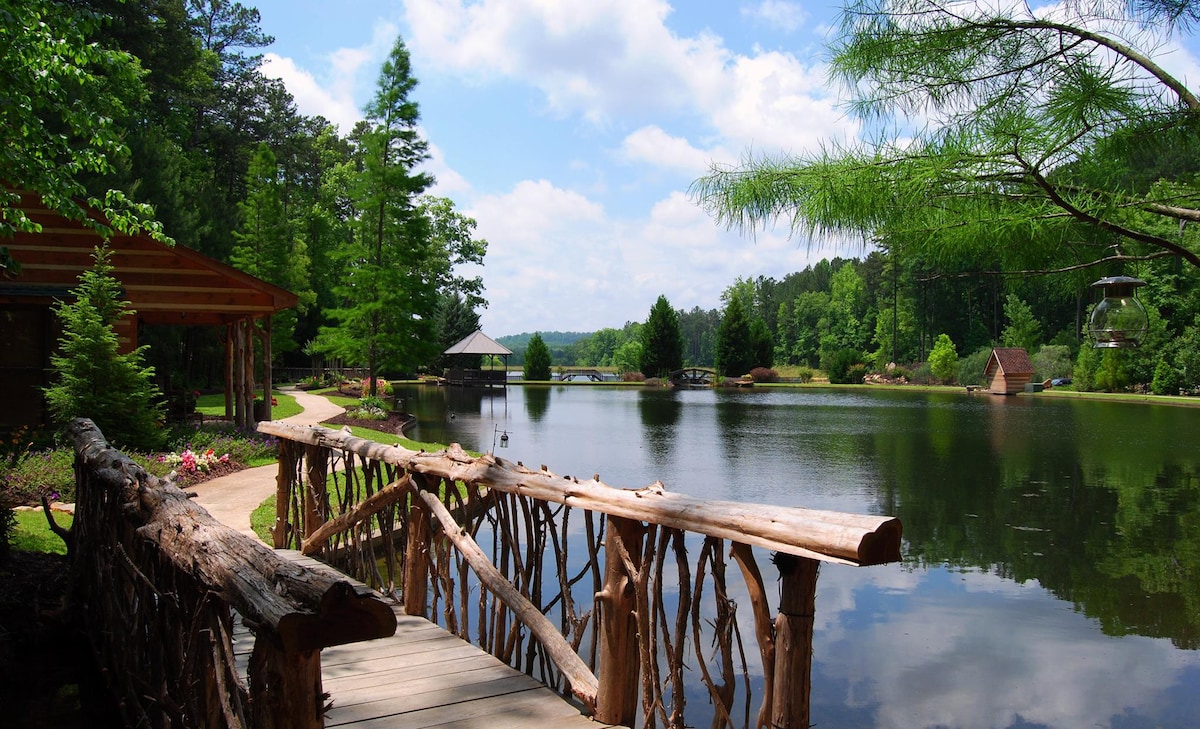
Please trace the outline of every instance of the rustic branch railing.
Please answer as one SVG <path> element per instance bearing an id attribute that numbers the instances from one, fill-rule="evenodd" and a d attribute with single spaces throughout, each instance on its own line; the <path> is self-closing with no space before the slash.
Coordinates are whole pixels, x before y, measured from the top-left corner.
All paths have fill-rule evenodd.
<path id="1" fill-rule="evenodd" d="M 282 559 L 256 540 L 219 523 L 169 481 L 156 479 L 107 443 L 91 420 L 77 420 L 70 428 L 76 452 L 77 503 L 72 535 L 73 600 L 127 727 L 322 727 L 324 707 L 321 685 L 320 648 L 394 634 L 397 620 L 389 605 L 368 591 L 327 571 L 315 571 Z M 255 635 L 247 684 L 237 673 L 231 642 L 233 608 Z"/>
<path id="2" fill-rule="evenodd" d="M 599 722 L 683 727 L 685 705 L 712 704 L 712 726 L 807 727 L 813 605 L 819 561 L 866 566 L 899 560 L 901 526 L 895 518 L 704 500 L 666 491 L 659 483 L 636 490 L 614 489 L 594 478 L 583 480 L 528 469 L 492 456 L 472 457 L 456 445 L 438 453 L 415 452 L 354 437 L 349 432 L 268 422 L 257 429 L 281 439 L 274 546 L 296 548 L 336 565 L 377 588 L 400 595 L 409 614 L 421 614 L 562 692 L 573 694 Z M 752 546 L 774 551 L 782 590 L 779 615 L 772 620 L 765 586 Z M 757 649 L 748 658 L 736 605 L 740 597 L 750 604 L 749 628 Z M 761 698 L 752 717 L 752 664 L 761 670 Z M 738 564 L 742 586 L 727 581 L 726 553 Z M 687 690 L 702 685 L 700 696 Z"/>

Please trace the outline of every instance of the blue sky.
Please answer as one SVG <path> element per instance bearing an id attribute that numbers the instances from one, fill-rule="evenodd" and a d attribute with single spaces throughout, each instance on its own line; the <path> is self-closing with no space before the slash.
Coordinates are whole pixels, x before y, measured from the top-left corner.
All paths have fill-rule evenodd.
<path id="1" fill-rule="evenodd" d="M 494 337 L 530 331 L 590 331 L 645 319 L 657 296 L 665 294 L 675 308 L 719 308 L 721 292 L 739 277 L 784 276 L 824 257 L 863 255 L 862 241 L 811 241 L 790 236 L 786 226 L 748 236 L 719 226 L 687 196 L 688 186 L 714 163 L 734 163 L 751 150 L 756 154 L 801 153 L 860 134 L 858 122 L 847 116 L 826 79 L 824 41 L 841 3 L 774 0 L 703 0 L 671 4 L 654 0 L 290 0 L 250 0 L 261 12 L 261 28 L 277 40 L 265 52 L 264 74 L 283 79 L 303 114 L 322 114 L 348 133 L 374 91 L 378 70 L 399 35 L 411 53 L 424 134 L 434 154 L 427 167 L 439 180 L 432 193 L 453 199 L 460 211 L 478 220 L 477 234 L 490 242 L 482 273 L 489 305 L 480 318 L 484 331 Z"/>

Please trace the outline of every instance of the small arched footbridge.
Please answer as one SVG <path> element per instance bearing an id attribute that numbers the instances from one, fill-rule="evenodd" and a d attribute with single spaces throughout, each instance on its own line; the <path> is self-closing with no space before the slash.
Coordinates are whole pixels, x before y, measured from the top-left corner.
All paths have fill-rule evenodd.
<path id="1" fill-rule="evenodd" d="M 716 371 L 710 369 L 693 367 L 676 370 L 669 374 L 669 381 L 676 387 L 708 387 L 714 385 L 717 377 Z"/>

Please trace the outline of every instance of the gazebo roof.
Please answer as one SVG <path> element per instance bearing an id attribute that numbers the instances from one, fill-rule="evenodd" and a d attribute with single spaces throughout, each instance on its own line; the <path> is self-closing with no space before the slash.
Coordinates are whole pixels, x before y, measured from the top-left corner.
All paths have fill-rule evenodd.
<path id="1" fill-rule="evenodd" d="M 497 355 L 506 356 L 514 353 L 486 335 L 479 329 L 470 335 L 449 348 L 443 353 L 447 355 Z"/>

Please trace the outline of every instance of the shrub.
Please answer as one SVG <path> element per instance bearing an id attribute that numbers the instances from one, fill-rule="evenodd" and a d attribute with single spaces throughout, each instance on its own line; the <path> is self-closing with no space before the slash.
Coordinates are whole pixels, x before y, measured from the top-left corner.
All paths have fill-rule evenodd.
<path id="1" fill-rule="evenodd" d="M 814 378 L 814 371 L 810 368 L 806 367 L 802 367 L 797 370 L 796 375 L 797 379 L 802 383 L 808 383 Z"/>
<path id="2" fill-rule="evenodd" d="M 639 371 L 631 371 L 622 373 L 622 381 L 627 382 L 646 382 L 646 375 Z"/>
<path id="3" fill-rule="evenodd" d="M 763 367 L 755 367 L 749 373 L 752 380 L 757 383 L 773 383 L 779 381 L 779 375 L 775 370 Z"/>
<path id="4" fill-rule="evenodd" d="M 392 387 L 390 381 L 378 376 L 375 380 L 377 396 L 385 396 L 392 394 Z M 370 391 L 370 386 L 371 382 L 370 378 L 364 378 L 359 385 L 360 391 L 365 397 Z"/>
<path id="5" fill-rule="evenodd" d="M 958 360 L 957 380 L 960 385 L 984 385 L 986 367 L 992 352 L 992 346 L 985 346 Z"/>
<path id="6" fill-rule="evenodd" d="M 864 358 L 861 352 L 849 349 L 845 349 L 835 352 L 830 358 L 827 370 L 830 383 L 835 384 L 856 384 L 861 382 L 866 370 Z M 850 369 L 856 365 L 863 365 L 863 370 L 856 380 L 851 378 Z"/>
<path id="7" fill-rule="evenodd" d="M 846 372 L 845 384 L 862 384 L 868 371 L 868 366 L 864 363 L 857 363 L 850 366 Z"/>
<path id="8" fill-rule="evenodd" d="M 0 498 L 0 562 L 3 562 L 8 556 L 10 549 L 10 543 L 16 523 L 16 518 L 15 514 L 7 502 Z"/>
<path id="9" fill-rule="evenodd" d="M 955 345 L 948 335 L 940 333 L 929 356 L 929 364 L 934 377 L 943 382 L 949 382 L 955 378 L 958 370 L 958 357 Z"/>
<path id="10" fill-rule="evenodd" d="M 1165 358 L 1160 358 L 1156 366 L 1153 379 L 1151 383 L 1151 391 L 1157 395 L 1177 395 L 1181 388 L 1181 380 L 1180 373 L 1167 362 Z"/>
<path id="11" fill-rule="evenodd" d="M 1069 346 L 1061 345 L 1043 345 L 1032 358 L 1036 373 L 1035 379 L 1044 380 L 1071 376 L 1073 360 Z"/>

